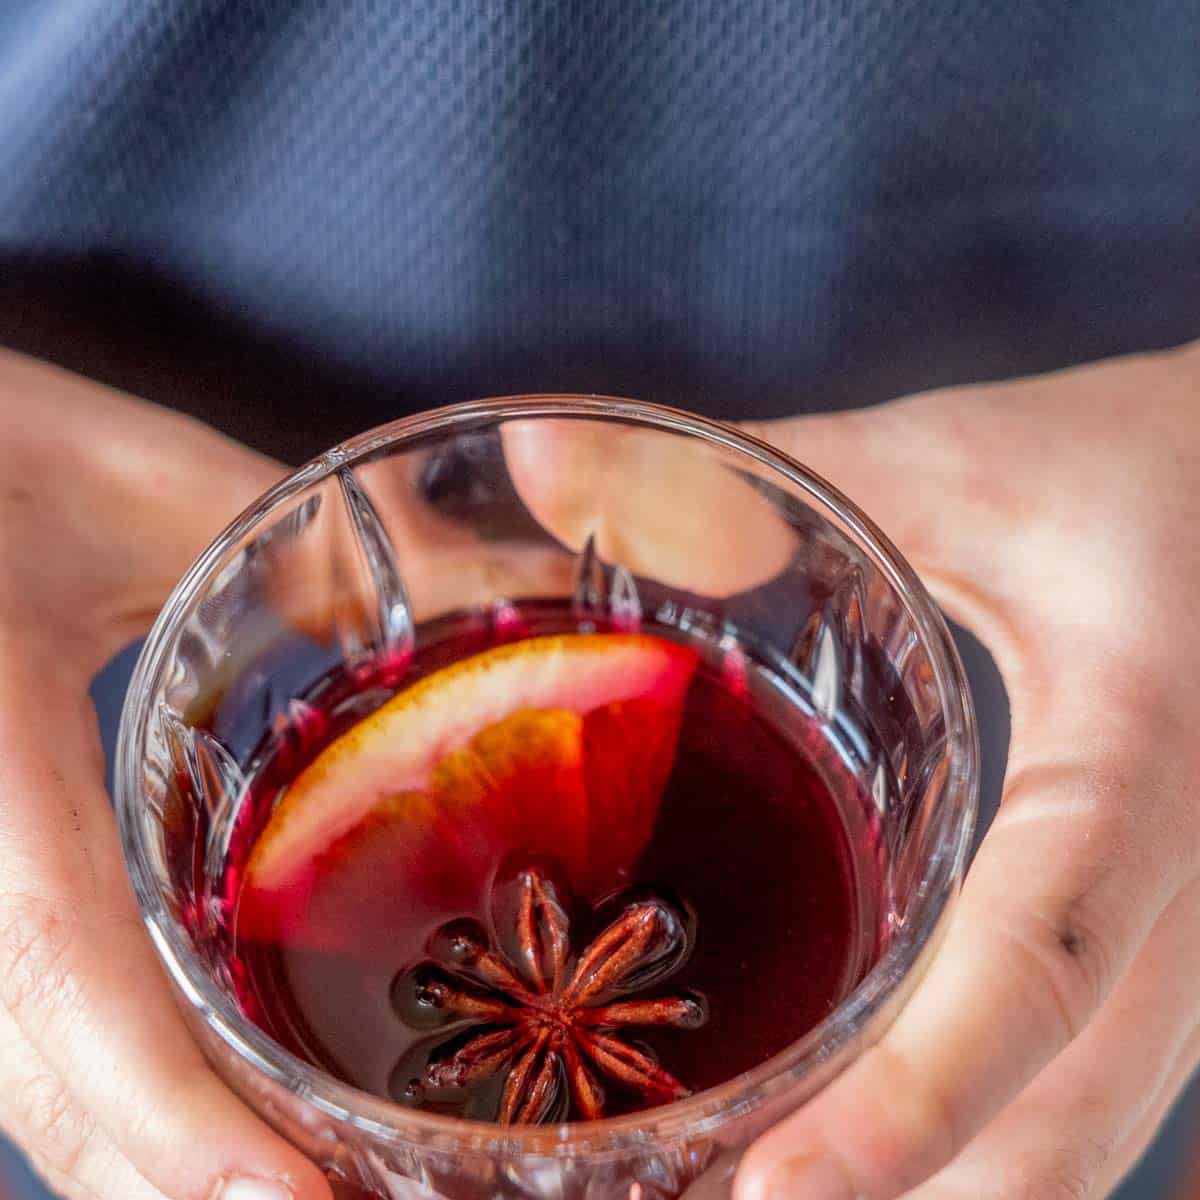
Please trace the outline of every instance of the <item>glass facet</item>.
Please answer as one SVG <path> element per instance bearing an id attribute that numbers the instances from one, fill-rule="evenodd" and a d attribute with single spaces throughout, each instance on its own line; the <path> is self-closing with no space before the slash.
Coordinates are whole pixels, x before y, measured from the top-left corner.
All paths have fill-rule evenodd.
<path id="1" fill-rule="evenodd" d="M 723 425 L 653 406 L 605 398 L 517 397 L 444 409 L 384 426 L 343 444 L 289 476 L 229 527 L 200 558 L 166 604 L 143 650 L 124 709 L 115 788 L 125 852 L 142 911 L 194 1035 L 217 1070 L 262 1116 L 320 1163 L 346 1197 L 554 1197 L 560 1199 L 725 1195 L 739 1154 L 757 1134 L 811 1097 L 887 1028 L 932 954 L 966 866 L 977 801 L 977 736 L 965 678 L 945 624 L 914 573 L 870 521 L 830 486 L 783 455 Z M 634 629 L 649 621 L 763 665 L 845 744 L 870 802 L 844 814 L 851 837 L 871 846 L 880 866 L 862 910 L 871 914 L 877 960 L 850 996 L 817 1028 L 760 1067 L 683 1101 L 626 1117 L 557 1127 L 498 1127 L 414 1111 L 356 1090 L 285 1052 L 242 1014 L 219 947 L 222 934 L 211 898 L 262 730 L 305 720 L 305 685 L 335 666 L 364 671 L 363 711 L 372 705 L 372 685 L 399 677 L 430 622 L 465 611 L 502 625 L 524 600 L 568 601 L 576 617 Z"/>

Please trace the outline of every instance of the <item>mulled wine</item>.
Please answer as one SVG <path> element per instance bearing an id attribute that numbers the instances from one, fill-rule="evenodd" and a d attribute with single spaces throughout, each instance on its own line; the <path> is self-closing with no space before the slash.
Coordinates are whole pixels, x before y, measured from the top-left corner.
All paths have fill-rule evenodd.
<path id="1" fill-rule="evenodd" d="M 227 967 L 246 1013 L 291 1052 L 361 1089 L 422 1110 L 505 1123 L 577 1121 L 638 1111 L 708 1089 L 767 1061 L 827 1016 L 868 969 L 878 942 L 869 897 L 878 892 L 880 867 L 863 814 L 871 807 L 837 734 L 764 667 L 664 627 L 622 632 L 530 610 L 499 622 L 464 619 L 430 635 L 403 669 L 331 669 L 261 742 L 215 896 L 227 930 Z"/>

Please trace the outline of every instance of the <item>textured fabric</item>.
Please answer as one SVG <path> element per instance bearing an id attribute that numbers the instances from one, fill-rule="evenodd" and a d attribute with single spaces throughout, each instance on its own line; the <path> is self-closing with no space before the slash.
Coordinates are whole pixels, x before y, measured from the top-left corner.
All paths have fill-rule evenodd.
<path id="1" fill-rule="evenodd" d="M 297 454 L 395 411 L 483 393 L 554 389 L 617 391 L 724 413 L 782 414 L 805 406 L 856 403 L 939 382 L 1024 370 L 1200 334 L 1200 0 L 690 0 L 460 0 L 304 2 L 300 0 L 2 0 L 0 25 L 0 337 L 218 416 L 226 425 Z"/>

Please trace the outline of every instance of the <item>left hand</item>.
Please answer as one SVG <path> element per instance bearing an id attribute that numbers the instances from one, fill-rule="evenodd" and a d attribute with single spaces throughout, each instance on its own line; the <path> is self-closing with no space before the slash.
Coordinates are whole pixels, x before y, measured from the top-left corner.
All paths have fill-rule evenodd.
<path id="1" fill-rule="evenodd" d="M 745 1156 L 734 1191 L 738 1200 L 1093 1200 L 1106 1197 L 1142 1154 L 1200 1059 L 1200 345 L 999 385 L 948 390 L 854 414 L 764 425 L 755 431 L 828 477 L 881 520 L 944 607 L 990 646 L 1004 677 L 1012 707 L 1011 749 L 1003 803 L 969 874 L 944 943 L 916 994 L 885 1036 L 813 1102 L 763 1137 Z"/>
<path id="2" fill-rule="evenodd" d="M 1200 349 L 1199 345 L 1005 384 L 947 390 L 855 413 L 760 424 L 750 430 L 823 474 L 882 522 L 945 609 L 987 643 L 1002 670 L 1013 709 L 1006 792 L 932 966 L 893 1028 L 823 1093 L 748 1150 L 735 1183 L 736 1200 L 1093 1200 L 1106 1196 L 1142 1153 L 1200 1059 L 1200 456 Z M 770 578 L 790 554 L 789 536 L 754 491 L 731 474 L 717 495 L 696 456 L 673 456 L 671 438 L 638 440 L 646 458 L 633 485 L 612 486 L 606 443 L 567 424 L 505 431 L 510 470 L 527 507 L 567 546 L 598 530 L 611 558 L 716 596 Z M 721 529 L 754 530 L 734 545 L 713 543 Z M 644 545 L 645 512 L 657 514 Z"/>

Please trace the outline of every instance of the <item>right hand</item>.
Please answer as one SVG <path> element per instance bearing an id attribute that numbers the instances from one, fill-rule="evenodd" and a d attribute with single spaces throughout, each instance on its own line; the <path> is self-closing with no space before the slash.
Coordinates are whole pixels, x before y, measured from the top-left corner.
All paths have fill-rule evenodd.
<path id="1" fill-rule="evenodd" d="M 68 1197 L 98 1200 L 329 1200 L 330 1188 L 318 1168 L 258 1119 L 212 1072 L 184 1027 L 141 921 L 122 862 L 87 686 L 111 655 L 145 633 L 174 584 L 222 527 L 280 477 L 284 468 L 190 419 L 0 349 L 0 1127 L 23 1149 L 50 1186 Z M 404 563 L 407 592 L 419 619 L 494 596 L 545 595 L 569 587 L 572 560 L 554 547 L 493 545 L 419 500 L 416 461 L 372 477 L 369 484 Z M 286 619 L 320 638 L 330 634 L 330 602 L 306 584 L 277 597 Z"/>
<path id="2" fill-rule="evenodd" d="M 0 1127 L 20 1145 L 52 1188 L 66 1196 L 99 1200 L 329 1200 L 330 1189 L 318 1168 L 260 1121 L 210 1070 L 182 1023 L 139 916 L 121 859 L 113 813 L 104 789 L 102 755 L 87 692 L 90 679 L 111 655 L 145 630 L 173 584 L 217 530 L 280 475 L 280 467 L 189 419 L 0 350 Z"/>

